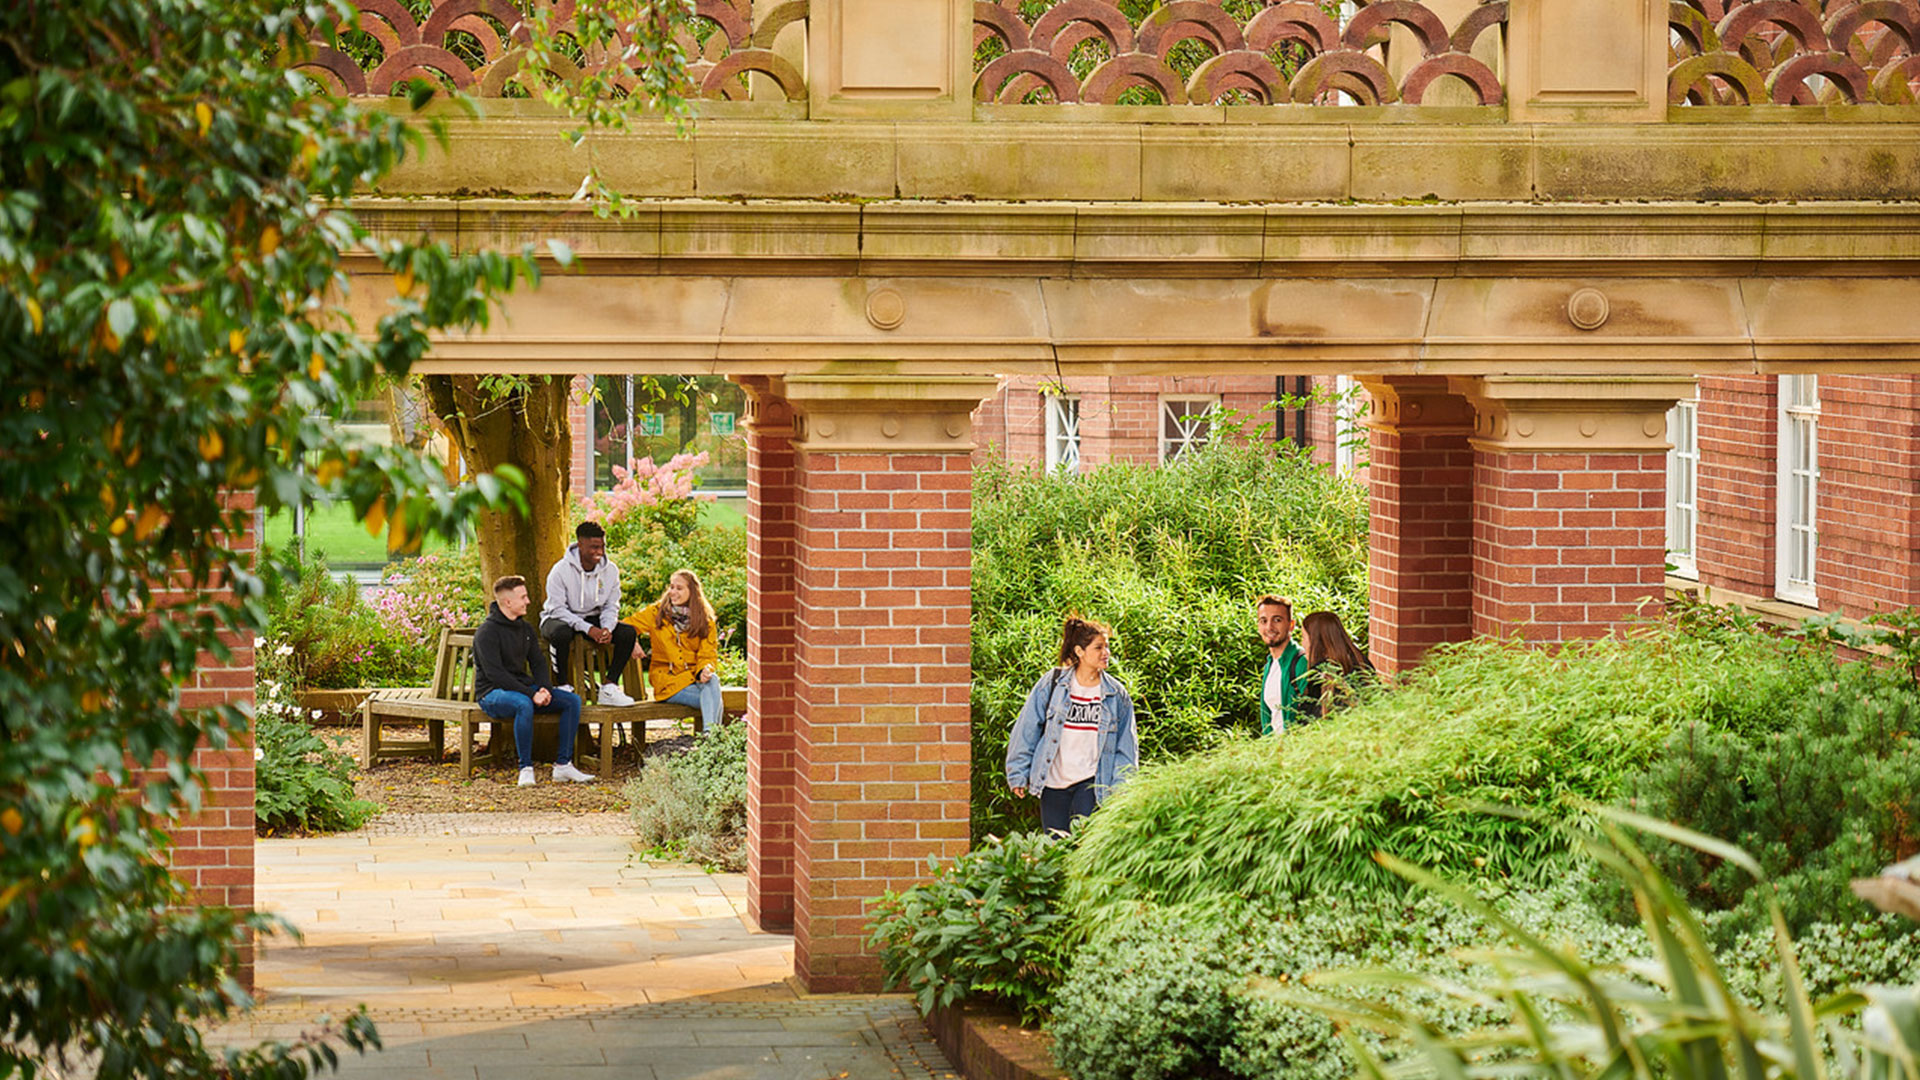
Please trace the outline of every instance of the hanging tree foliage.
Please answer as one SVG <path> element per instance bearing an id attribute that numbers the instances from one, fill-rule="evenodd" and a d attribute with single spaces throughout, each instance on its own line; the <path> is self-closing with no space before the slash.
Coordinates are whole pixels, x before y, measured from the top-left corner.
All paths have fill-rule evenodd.
<path id="1" fill-rule="evenodd" d="M 167 869 L 170 823 L 199 804 L 204 780 L 190 764 L 194 747 L 244 741 L 249 718 L 244 707 L 181 708 L 179 690 L 254 635 L 277 576 L 232 539 L 246 534 L 249 489 L 269 511 L 325 494 L 346 499 L 369 529 L 404 551 L 430 530 L 449 534 L 479 508 L 523 505 L 523 479 L 505 466 L 454 489 L 416 452 L 352 442 L 336 424 L 377 375 L 402 376 L 427 350 L 431 331 L 482 326 L 502 293 L 539 275 L 531 253 L 453 252 L 441 243 L 371 242 L 345 206 L 422 141 L 403 118 L 329 98 L 273 60 L 311 24 L 345 26 L 354 16 L 345 2 L 294 5 L 257 0 L 20 0 L 0 5 L 0 1074 L 34 1076 L 71 1053 L 96 1058 L 100 1076 L 299 1076 L 332 1060 L 328 1038 L 223 1057 L 204 1048 L 196 1031 L 248 1002 L 234 975 L 244 937 L 285 929 L 277 918 L 194 905 Z M 391 271 L 395 298 L 375 325 L 352 326 L 340 309 L 350 257 Z M 363 1016 L 333 1030 L 357 1047 L 375 1038 Z"/>

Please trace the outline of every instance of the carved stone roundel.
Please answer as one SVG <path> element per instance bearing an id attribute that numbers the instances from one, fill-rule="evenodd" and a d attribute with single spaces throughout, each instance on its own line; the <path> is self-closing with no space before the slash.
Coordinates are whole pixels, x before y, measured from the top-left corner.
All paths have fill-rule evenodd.
<path id="1" fill-rule="evenodd" d="M 1571 324 L 1579 329 L 1591 331 L 1598 328 L 1606 322 L 1610 314 L 1610 305 L 1605 295 L 1595 288 L 1582 288 L 1571 294 L 1567 302 L 1567 316 Z"/>
<path id="2" fill-rule="evenodd" d="M 865 314 L 871 324 L 880 330 L 894 330 L 904 322 L 905 302 L 900 293 L 890 288 L 881 288 L 870 293 L 866 299 Z"/>

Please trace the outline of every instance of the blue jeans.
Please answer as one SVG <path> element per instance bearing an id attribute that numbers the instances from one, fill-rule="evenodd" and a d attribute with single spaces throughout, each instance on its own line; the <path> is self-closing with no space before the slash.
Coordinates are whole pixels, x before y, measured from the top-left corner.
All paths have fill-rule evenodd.
<path id="1" fill-rule="evenodd" d="M 496 719 L 512 719 L 514 723 L 514 737 L 520 768 L 532 768 L 533 717 L 536 712 L 559 713 L 559 738 L 556 766 L 571 763 L 581 710 L 581 699 L 575 694 L 555 689 L 551 691 L 552 699 L 546 706 L 536 708 L 530 696 L 496 687 L 479 700 L 479 705 L 486 714 Z"/>
<path id="2" fill-rule="evenodd" d="M 723 702 L 720 682 L 717 676 L 705 683 L 697 681 L 664 699 L 666 703 L 699 708 L 702 714 L 704 731 L 710 732 L 718 730 L 723 714 Z"/>

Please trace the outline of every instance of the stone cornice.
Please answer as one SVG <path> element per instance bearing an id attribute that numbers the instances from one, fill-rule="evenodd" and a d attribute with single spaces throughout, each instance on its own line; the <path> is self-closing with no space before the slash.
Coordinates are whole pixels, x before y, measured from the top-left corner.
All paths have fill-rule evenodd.
<path id="1" fill-rule="evenodd" d="M 730 203 L 690 199 L 640 202 L 625 218 L 601 219 L 579 205 L 557 200 L 362 199 L 353 207 L 375 235 L 415 237 L 424 234 L 465 246 L 508 247 L 556 237 L 574 247 L 584 274 L 775 274 L 804 276 L 1029 274 L 1083 277 L 1245 277 L 1764 276 L 1913 274 L 1920 266 L 1920 203 L 1696 204 L 1220 205 L 1191 203 L 823 201 L 777 200 Z"/>
<path id="2" fill-rule="evenodd" d="M 685 138 L 664 124 L 639 124 L 630 133 L 595 137 L 591 159 L 612 186 L 630 197 L 1092 200 L 1136 202 L 1281 203 L 1418 200 L 1594 202 L 1608 200 L 1867 200 L 1920 198 L 1920 108 L 1879 108 L 1848 113 L 1812 112 L 1780 123 L 1775 113 L 1727 111 L 1661 124 L 1516 124 L 1479 110 L 1468 120 L 1455 110 L 1219 110 L 1223 120 L 1202 123 L 1210 111 L 1103 114 L 1078 110 L 1049 121 L 1037 113 L 958 122 L 824 121 L 729 110 L 701 120 Z M 386 193 L 424 195 L 478 193 L 565 198 L 578 188 L 589 161 L 587 148 L 570 148 L 562 134 L 579 124 L 490 102 L 486 118 L 447 120 L 451 148 L 410 160 L 382 183 Z M 1840 116 L 1872 116 L 1871 122 L 1844 122 Z"/>

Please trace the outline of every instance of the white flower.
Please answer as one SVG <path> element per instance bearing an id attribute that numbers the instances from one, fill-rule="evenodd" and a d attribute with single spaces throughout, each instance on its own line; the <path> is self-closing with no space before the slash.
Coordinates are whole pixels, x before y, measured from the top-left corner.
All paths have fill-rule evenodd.
<path id="1" fill-rule="evenodd" d="M 310 715 L 312 719 L 320 719 L 323 715 L 323 710 L 316 708 L 311 710 Z"/>
<path id="2" fill-rule="evenodd" d="M 290 644 L 283 644 L 275 650 L 275 655 L 280 656 L 288 656 L 292 654 L 294 650 Z"/>
<path id="3" fill-rule="evenodd" d="M 264 751 L 258 747 L 254 747 L 254 760 L 257 762 L 264 759 Z"/>
<path id="4" fill-rule="evenodd" d="M 263 647 L 266 643 L 266 638 L 256 636 L 253 640 L 253 647 L 257 649 Z"/>

